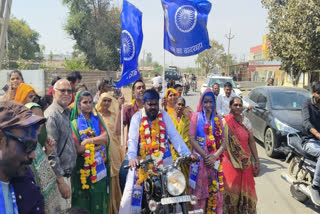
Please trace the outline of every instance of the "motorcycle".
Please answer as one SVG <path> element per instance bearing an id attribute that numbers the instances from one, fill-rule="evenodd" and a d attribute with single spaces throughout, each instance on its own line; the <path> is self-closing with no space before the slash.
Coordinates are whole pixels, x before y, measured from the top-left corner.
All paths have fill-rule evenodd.
<path id="1" fill-rule="evenodd" d="M 186 85 L 184 85 L 183 88 L 183 95 L 186 96 L 190 88 L 190 85 L 188 84 Z"/>
<path id="2" fill-rule="evenodd" d="M 176 161 L 171 165 L 166 167 L 160 168 L 151 158 L 144 161 L 140 161 L 138 168 L 148 168 L 149 163 L 153 163 L 155 167 L 156 171 L 153 175 L 148 177 L 144 184 L 143 183 L 144 188 L 141 213 L 144 214 L 154 213 L 159 214 L 172 214 L 170 213 L 179 214 L 201 214 L 205 212 L 201 209 L 188 211 L 188 207 L 187 202 L 193 205 L 197 205 L 197 197 L 192 195 L 186 195 L 185 191 L 186 185 L 186 181 L 184 176 L 180 168 L 180 164 L 183 162 L 191 162 L 191 158 L 188 156 L 184 157 L 178 157 Z M 130 168 L 130 166 L 125 166 L 126 169 Z"/>
<path id="3" fill-rule="evenodd" d="M 289 133 L 287 136 L 287 140 L 289 148 L 288 153 L 286 160 L 287 163 L 291 162 L 288 167 L 288 173 L 282 174 L 281 176 L 284 180 L 290 184 L 290 191 L 293 197 L 297 200 L 301 202 L 306 202 L 310 198 L 310 194 L 308 188 L 309 185 L 311 185 L 313 180 L 317 161 L 316 158 L 310 155 L 303 150 L 302 145 L 302 141 L 300 137 L 297 133 Z"/>

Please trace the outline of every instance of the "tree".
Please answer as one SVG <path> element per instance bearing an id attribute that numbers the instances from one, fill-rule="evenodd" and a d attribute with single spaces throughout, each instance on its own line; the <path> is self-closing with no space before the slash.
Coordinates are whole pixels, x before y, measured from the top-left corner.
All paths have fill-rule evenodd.
<path id="1" fill-rule="evenodd" d="M 293 85 L 296 85 L 302 72 L 319 69 L 320 67 L 320 0 L 262 0 L 262 3 L 268 11 L 269 25 L 268 23 L 269 30 L 268 39 L 270 43 L 268 50 L 268 54 L 271 59 L 280 59 L 282 63 L 282 69 L 289 73 L 293 80 Z"/>
<path id="2" fill-rule="evenodd" d="M 41 60 L 40 47 L 38 42 L 39 38 L 39 33 L 34 30 L 32 30 L 29 26 L 24 20 L 20 20 L 14 17 L 11 17 L 9 21 L 8 30 L 8 54 L 9 60 L 13 60 L 15 61 L 20 59 L 27 60 Z"/>
<path id="3" fill-rule="evenodd" d="M 224 51 L 223 45 L 214 40 L 211 40 L 210 43 L 211 49 L 208 49 L 204 51 L 199 54 L 196 60 L 196 63 L 199 63 L 202 69 L 204 69 L 206 75 L 213 69 L 217 67 L 217 66 L 221 64 L 221 56 L 223 55 Z"/>
<path id="4" fill-rule="evenodd" d="M 120 41 L 121 33 L 120 10 L 119 8 L 111 7 L 110 0 L 63 0 L 63 3 L 69 7 L 70 12 L 65 29 L 69 35 L 71 35 L 76 42 L 75 48 L 83 52 L 86 56 L 86 64 L 92 67 L 102 70 L 117 70 L 120 65 Z"/>
<path id="5" fill-rule="evenodd" d="M 69 59 L 65 59 L 64 62 L 64 66 L 66 70 L 89 70 L 89 68 L 90 67 L 86 66 L 86 57 L 84 56 L 80 56 L 80 57 Z"/>

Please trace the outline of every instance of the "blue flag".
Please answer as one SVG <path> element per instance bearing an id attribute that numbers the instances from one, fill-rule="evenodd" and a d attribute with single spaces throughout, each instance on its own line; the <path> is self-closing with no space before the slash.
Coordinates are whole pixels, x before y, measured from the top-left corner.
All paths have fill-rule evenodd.
<path id="1" fill-rule="evenodd" d="M 143 37 L 142 26 L 142 12 L 133 5 L 126 0 L 123 0 L 123 8 L 120 16 L 121 18 L 122 29 L 121 42 L 121 49 L 120 60 L 122 67 L 123 71 L 122 72 L 122 76 L 120 81 L 116 83 L 117 89 L 123 86 L 128 85 L 140 78 L 140 74 L 138 70 L 138 59 L 141 49 Z"/>
<path id="2" fill-rule="evenodd" d="M 164 48 L 168 51 L 177 56 L 189 56 L 197 54 L 205 50 L 210 48 L 208 32 L 207 31 L 207 21 L 208 15 L 211 9 L 211 3 L 206 0 L 162 0 L 162 4 L 164 12 Z"/>

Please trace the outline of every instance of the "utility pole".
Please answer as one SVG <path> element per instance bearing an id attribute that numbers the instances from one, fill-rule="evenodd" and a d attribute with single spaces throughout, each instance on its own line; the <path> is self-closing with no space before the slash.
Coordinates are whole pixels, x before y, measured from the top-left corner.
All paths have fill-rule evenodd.
<path id="1" fill-rule="evenodd" d="M 229 72 L 229 64 L 228 59 L 230 52 L 230 42 L 235 36 L 236 35 L 231 35 L 231 29 L 230 27 L 229 35 L 226 34 L 225 36 L 228 40 L 228 48 L 227 63 L 226 61 L 227 65 L 227 75 L 229 76 L 230 75 Z"/>
<path id="2" fill-rule="evenodd" d="M 0 5 L 0 24 L 1 28 L 0 39 L 0 70 L 1 68 L 1 67 L 3 55 L 5 53 L 7 34 L 8 24 L 10 16 L 11 10 L 12 0 L 1 0 Z"/>

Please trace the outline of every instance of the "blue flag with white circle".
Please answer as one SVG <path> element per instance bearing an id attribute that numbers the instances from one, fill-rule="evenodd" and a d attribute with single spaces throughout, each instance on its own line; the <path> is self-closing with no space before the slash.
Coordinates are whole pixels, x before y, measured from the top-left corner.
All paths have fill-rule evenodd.
<path id="1" fill-rule="evenodd" d="M 191 56 L 199 53 L 205 50 L 210 48 L 209 38 L 207 30 L 207 21 L 208 15 L 211 9 L 211 3 L 206 0 L 162 0 L 162 4 L 164 12 L 164 49 L 170 52 L 176 56 Z"/>
<path id="2" fill-rule="evenodd" d="M 126 0 L 123 0 L 123 8 L 120 16 L 122 25 L 121 46 L 120 60 L 122 67 L 122 73 L 121 80 L 115 84 L 119 88 L 123 86 L 128 85 L 140 78 L 140 74 L 138 68 L 138 59 L 141 49 L 143 39 L 142 24 L 142 12 L 133 5 Z"/>

